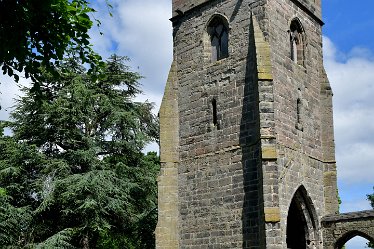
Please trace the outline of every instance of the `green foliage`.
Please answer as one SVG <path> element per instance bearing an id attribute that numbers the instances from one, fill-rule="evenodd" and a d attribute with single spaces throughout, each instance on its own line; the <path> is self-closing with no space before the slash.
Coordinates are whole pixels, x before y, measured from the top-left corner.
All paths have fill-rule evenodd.
<path id="1" fill-rule="evenodd" d="M 124 57 L 112 56 L 106 63 L 99 78 L 87 73 L 86 69 L 80 66 L 80 60 L 74 57 L 65 61 L 58 68 L 61 77 L 57 80 L 49 71 L 44 71 L 38 92 L 27 88 L 23 89 L 25 96 L 19 99 L 15 110 L 11 115 L 13 122 L 3 125 L 11 128 L 14 134 L 12 137 L 0 136 L 0 196 L 6 204 L 1 221 L 12 236 L 3 239 L 3 245 L 27 246 L 41 248 L 154 248 L 153 232 L 157 218 L 156 199 L 157 195 L 156 178 L 159 168 L 158 156 L 154 153 L 143 154 L 144 145 L 158 138 L 158 122 L 151 112 L 152 104 L 134 102 L 133 99 L 140 91 L 138 87 L 139 74 L 129 71 Z M 13 223 L 19 226 L 24 218 L 21 231 L 18 226 L 10 229 Z M 12 223 L 10 217 L 17 221 Z"/>
<path id="2" fill-rule="evenodd" d="M 0 3 L 0 63 L 3 73 L 14 77 L 17 82 L 19 77 L 15 72 L 24 72 L 26 77 L 30 77 L 34 82 L 39 81 L 41 75 L 40 66 L 42 66 L 48 71 L 56 75 L 59 72 L 54 68 L 61 62 L 67 50 L 72 50 L 79 54 L 80 59 L 85 63 L 89 63 L 93 69 L 102 66 L 101 58 L 92 49 L 89 39 L 88 31 L 93 26 L 93 22 L 90 17 L 96 11 L 90 7 L 88 0 L 29 0 L 25 1 L 3 0 Z"/>
<path id="3" fill-rule="evenodd" d="M 27 232 L 29 230 L 32 218 L 31 214 L 32 210 L 31 206 L 35 203 L 31 197 L 29 190 L 31 190 L 35 187 L 32 183 L 32 179 L 35 179 L 32 172 L 34 168 L 40 161 L 40 157 L 31 158 L 35 155 L 33 148 L 19 144 L 13 138 L 1 136 L 0 141 L 0 224 L 0 245 L 11 245 L 17 248 L 23 246 L 28 235 Z"/>
<path id="4" fill-rule="evenodd" d="M 367 195 L 367 199 L 369 200 L 372 207 L 374 210 L 374 186 L 373 189 L 373 194 L 369 194 Z M 368 245 L 369 248 L 374 248 L 374 242 L 369 242 Z"/>
<path id="5" fill-rule="evenodd" d="M 374 243 L 372 242 L 368 242 L 367 246 L 369 247 L 367 248 L 374 248 Z"/>
<path id="6" fill-rule="evenodd" d="M 373 194 L 371 194 L 367 195 L 368 200 L 369 200 L 372 207 L 374 210 L 374 186 L 373 189 Z"/>
<path id="7" fill-rule="evenodd" d="M 36 249 L 48 249 L 52 248 L 57 249 L 78 249 L 75 247 L 69 242 L 72 234 L 73 234 L 73 230 L 69 228 L 67 228 L 53 235 L 41 243 L 29 245 L 32 247 Z"/>

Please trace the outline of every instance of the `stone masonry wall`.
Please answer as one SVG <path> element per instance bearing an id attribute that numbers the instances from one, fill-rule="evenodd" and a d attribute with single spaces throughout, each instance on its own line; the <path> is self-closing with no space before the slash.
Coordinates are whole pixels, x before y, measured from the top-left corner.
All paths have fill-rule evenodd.
<path id="1" fill-rule="evenodd" d="M 264 225 L 263 221 L 261 168 L 258 114 L 258 92 L 256 80 L 256 62 L 249 4 L 255 1 L 244 0 L 242 1 L 213 1 L 187 13 L 174 23 L 175 44 L 174 53 L 178 67 L 180 134 L 179 195 L 180 205 L 180 248 L 264 248 Z M 208 23 L 213 15 L 220 15 L 228 20 L 229 28 L 229 57 L 213 63 L 210 60 L 210 42 L 206 32 Z M 212 99 L 217 101 L 218 124 L 214 126 L 212 115 Z M 257 5 L 265 3 L 258 1 Z"/>
<path id="2" fill-rule="evenodd" d="M 177 11 L 181 12 L 185 12 L 201 5 L 205 3 L 212 2 L 212 0 L 173 0 L 173 16 L 179 15 Z M 321 0 L 289 0 L 291 1 L 303 8 L 303 9 L 308 11 L 314 15 L 320 18 L 321 16 Z"/>
<path id="3" fill-rule="evenodd" d="M 263 168 L 264 181 L 265 216 L 267 209 L 279 210 L 280 215 L 278 223 L 274 221 L 266 223 L 267 246 L 274 246 L 271 248 L 286 248 L 286 231 L 288 210 L 295 191 L 301 186 L 305 187 L 308 197 L 313 201 L 310 208 L 314 211 L 317 235 L 314 242 L 317 248 L 322 248 L 322 235 L 320 227 L 320 220 L 325 214 L 338 211 L 325 208 L 325 191 L 324 184 L 326 167 L 334 173 L 335 168 L 329 166 L 333 161 L 326 161 L 323 152 L 322 135 L 326 128 L 322 114 L 331 104 L 331 98 L 321 102 L 321 75 L 323 74 L 322 41 L 321 21 L 316 17 L 305 11 L 292 1 L 268 0 L 263 17 L 259 24 L 264 33 L 265 39 L 270 44 L 273 79 L 269 86 L 274 97 L 274 102 L 268 101 L 265 113 L 274 113 L 274 123 L 264 122 L 261 118 L 261 135 L 268 135 L 272 132 L 276 137 L 272 139 L 264 139 L 262 146 L 274 144 L 277 154 L 273 162 L 264 161 Z M 292 60 L 290 54 L 290 35 L 289 31 L 291 22 L 296 17 L 302 25 L 304 38 L 304 51 L 305 61 L 303 66 Z M 327 183 L 331 186 L 336 186 L 336 178 L 331 177 Z M 333 203 L 337 203 L 336 192 L 328 199 Z M 263 117 L 262 103 L 260 101 L 260 117 Z M 297 103 L 300 99 L 301 107 L 298 114 Z M 334 154 L 333 140 L 330 149 Z M 327 132 L 333 138 L 331 129 Z"/>
<path id="4" fill-rule="evenodd" d="M 171 168 L 170 175 L 163 169 L 158 183 L 178 199 L 178 204 L 166 196 L 169 192 L 160 193 L 159 202 L 167 201 L 162 206 L 164 211 L 171 207 L 172 213 L 170 219 L 173 232 L 169 236 L 165 225 L 166 213 L 159 220 L 156 236 L 163 241 L 158 248 L 286 248 L 286 231 L 289 206 L 296 191 L 302 186 L 312 214 L 313 223 L 316 227 L 315 248 L 322 248 L 321 217 L 337 211 L 336 184 L 336 173 L 332 124 L 331 90 L 322 64 L 320 1 L 272 0 L 173 0 L 173 10 L 175 83 L 174 91 L 177 109 L 172 109 L 170 118 L 179 125 L 169 125 L 172 132 L 169 137 L 178 135 L 178 139 L 167 145 L 169 150 L 177 151 L 178 158 L 164 163 L 162 167 Z M 229 57 L 211 63 L 211 48 L 206 26 L 215 14 L 227 20 L 229 33 Z M 305 65 L 299 65 L 290 59 L 290 23 L 295 17 L 299 19 L 305 33 Z M 213 122 L 213 99 L 217 104 L 217 124 Z M 166 241 L 175 241 L 175 247 L 169 247 Z M 297 108 L 297 99 L 301 99 L 301 108 Z M 161 123 L 161 127 L 167 135 L 167 129 Z M 168 184 L 172 181 L 177 181 L 174 187 Z"/>
<path id="5" fill-rule="evenodd" d="M 367 211 L 355 212 L 342 214 L 338 215 L 332 215 L 324 217 L 322 221 L 323 226 L 324 242 L 324 248 L 329 249 L 338 249 L 342 248 L 347 241 L 356 236 L 360 236 L 369 240 L 374 243 L 374 210 L 369 210 Z"/>

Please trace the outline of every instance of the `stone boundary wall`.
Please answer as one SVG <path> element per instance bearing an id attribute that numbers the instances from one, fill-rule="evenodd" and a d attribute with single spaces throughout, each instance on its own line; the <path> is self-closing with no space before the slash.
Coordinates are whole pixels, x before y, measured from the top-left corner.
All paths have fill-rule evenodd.
<path id="1" fill-rule="evenodd" d="M 370 241 L 374 242 L 374 210 L 369 210 L 365 211 L 346 213 L 335 215 L 330 215 L 323 217 L 322 222 L 324 242 L 324 248 L 329 249 L 339 249 L 343 247 L 345 243 L 351 239 L 356 236 L 360 236 Z"/>

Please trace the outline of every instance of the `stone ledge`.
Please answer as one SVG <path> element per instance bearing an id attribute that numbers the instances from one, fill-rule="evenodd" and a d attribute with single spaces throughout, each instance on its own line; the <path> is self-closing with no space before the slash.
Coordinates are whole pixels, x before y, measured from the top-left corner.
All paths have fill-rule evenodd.
<path id="1" fill-rule="evenodd" d="M 327 223 L 343 221 L 350 220 L 355 220 L 369 218 L 373 218 L 374 220 L 374 210 L 366 210 L 364 211 L 354 212 L 338 214 L 336 215 L 328 215 L 323 217 L 321 221 Z"/>

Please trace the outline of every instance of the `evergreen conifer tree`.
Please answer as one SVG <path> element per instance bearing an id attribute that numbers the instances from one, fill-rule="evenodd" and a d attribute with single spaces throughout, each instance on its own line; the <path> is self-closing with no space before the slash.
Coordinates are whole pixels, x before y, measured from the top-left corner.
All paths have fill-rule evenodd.
<path id="1" fill-rule="evenodd" d="M 134 97 L 141 92 L 138 82 L 141 77 L 138 73 L 131 72 L 125 64 L 126 58 L 113 55 L 106 63 L 100 75 L 89 75 L 76 56 L 64 61 L 57 69 L 61 77 L 57 78 L 47 70 L 41 75 L 43 80 L 38 91 L 31 88 L 23 89 L 24 95 L 18 101 L 10 122 L 2 123 L 2 127 L 11 127 L 13 136 L 0 135 L 0 200 L 1 204 L 0 225 L 0 243 L 11 248 L 33 247 L 42 248 L 154 248 L 153 230 L 156 223 L 156 199 L 157 195 L 156 178 L 159 168 L 158 157 L 154 152 L 146 155 L 142 152 L 147 143 L 157 140 L 158 134 L 158 123 L 151 111 L 152 104 L 145 102 L 135 102 Z"/>

